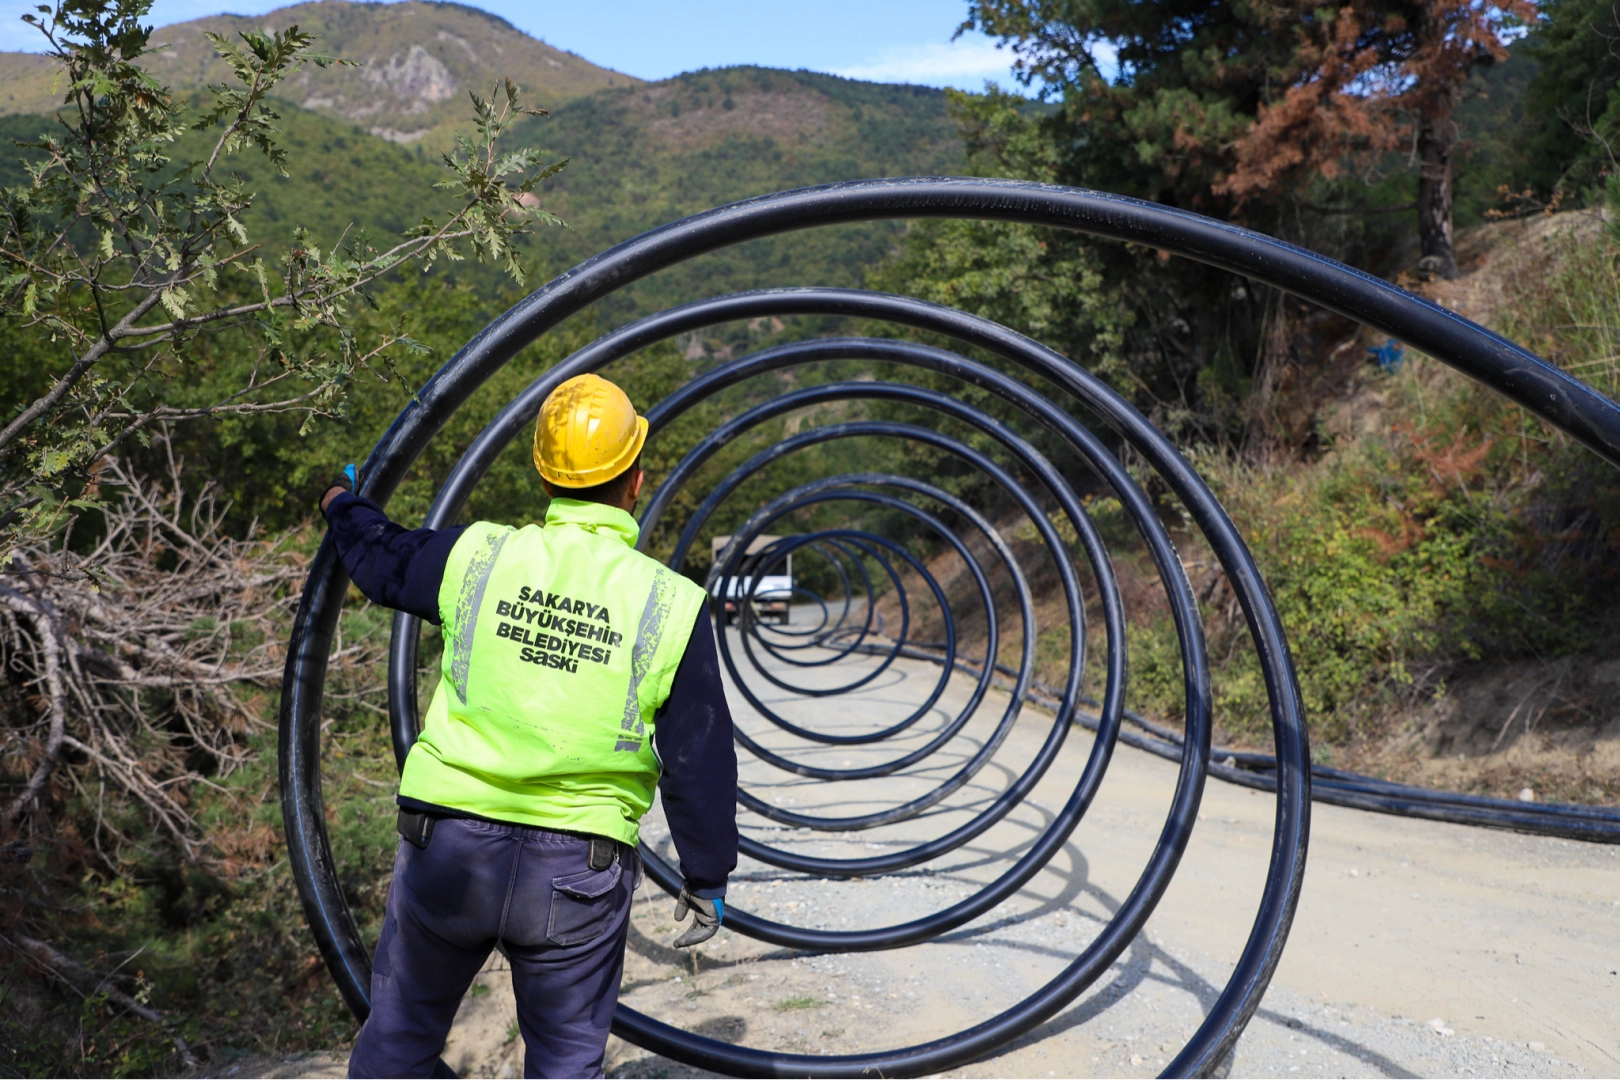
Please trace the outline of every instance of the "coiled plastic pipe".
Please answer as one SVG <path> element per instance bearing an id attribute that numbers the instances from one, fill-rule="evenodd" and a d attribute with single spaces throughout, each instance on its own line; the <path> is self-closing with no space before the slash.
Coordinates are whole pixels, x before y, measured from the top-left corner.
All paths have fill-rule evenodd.
<path id="1" fill-rule="evenodd" d="M 1165 1075 L 1207 1075 L 1229 1052 L 1261 999 L 1287 938 L 1303 875 L 1313 781 L 1298 689 L 1279 619 L 1242 539 L 1197 473 L 1142 415 L 1090 373 L 1034 341 L 979 317 L 906 298 L 835 289 L 783 289 L 718 297 L 662 312 L 607 334 L 546 373 L 495 415 L 446 479 L 424 524 L 450 525 L 495 457 L 530 426 L 546 394 L 572 375 L 602 369 L 653 344 L 722 323 L 800 314 L 880 321 L 992 360 L 883 337 L 799 342 L 729 362 L 684 385 L 647 412 L 653 440 L 697 405 L 758 377 L 833 360 L 869 360 L 888 372 L 925 372 L 927 385 L 884 379 L 808 386 L 742 411 L 697 441 L 660 485 L 643 514 L 643 543 L 650 543 L 681 492 L 731 443 L 794 409 L 862 401 L 933 418 L 927 424 L 856 419 L 809 429 L 766 448 L 715 484 L 684 523 L 668 560 L 679 569 L 695 539 L 747 480 L 779 462 L 850 439 L 902 440 L 952 458 L 1027 517 L 1055 571 L 1069 633 L 1063 686 L 1037 685 L 1032 657 L 1037 627 L 1025 572 L 979 509 L 924 477 L 853 471 L 800 483 L 749 514 L 708 575 L 719 596 L 738 589 L 740 662 L 728 634 L 719 636 L 733 682 L 766 723 L 812 747 L 846 739 L 784 715 L 749 688 L 752 678 L 803 699 L 835 700 L 871 684 L 870 670 L 913 657 L 936 660 L 941 677 L 904 719 L 845 741 L 876 748 L 923 723 L 953 676 L 971 680 L 967 703 L 916 748 L 875 765 L 832 770 L 806 764 L 745 737 L 741 748 L 782 772 L 841 784 L 896 776 L 952 743 L 1002 675 L 1008 701 L 991 736 L 927 794 L 875 813 L 839 818 L 784 810 L 742 791 L 744 805 L 765 817 L 817 831 L 863 829 L 922 819 L 985 768 L 1028 700 L 1044 701 L 1054 718 L 1034 758 L 963 825 L 902 851 L 854 859 L 815 858 L 748 839 L 747 855 L 788 870 L 827 875 L 880 873 L 941 858 L 1003 819 L 1048 774 L 1076 723 L 1096 732 L 1069 796 L 1028 849 L 997 878 L 955 905 L 900 925 L 844 933 L 789 926 L 728 906 L 728 927 L 768 942 L 821 951 L 892 949 L 926 941 L 992 910 L 1040 871 L 1081 823 L 1105 776 L 1115 742 L 1149 743 L 1181 765 L 1156 845 L 1131 893 L 1096 938 L 1044 987 L 999 1015 L 925 1044 L 850 1056 L 791 1055 L 717 1042 L 620 1007 L 614 1030 L 636 1044 L 710 1070 L 753 1076 L 912 1075 L 949 1069 L 987 1053 L 1048 1019 L 1093 985 L 1133 940 L 1167 888 L 1194 825 L 1206 775 L 1238 773 L 1276 793 L 1272 851 L 1258 913 L 1229 981 Z M 1409 343 L 1493 386 L 1610 459 L 1620 463 L 1620 410 L 1521 348 L 1410 294 L 1302 249 L 1181 211 L 1099 193 L 1018 182 L 921 178 L 859 182 L 764 196 L 674 223 L 614 248 L 555 279 L 491 324 L 422 388 L 366 461 L 362 493 L 384 504 L 426 444 L 497 368 L 557 323 L 634 280 L 709 251 L 781 231 L 880 218 L 957 217 L 1029 222 L 1144 244 L 1209 263 L 1299 295 Z M 342 994 L 358 1018 L 367 1015 L 370 963 L 336 879 L 321 808 L 319 714 L 326 659 L 341 607 L 345 578 L 328 542 L 314 560 L 289 647 L 280 728 L 282 806 L 292 865 L 311 928 Z M 1197 605 L 1154 503 L 1079 415 L 1104 426 L 1178 503 L 1216 556 L 1241 604 L 1268 691 L 1275 754 L 1240 765 L 1211 764 L 1210 677 Z M 1124 608 L 1106 545 L 1070 477 L 1113 495 L 1162 581 L 1181 653 L 1185 730 L 1145 735 L 1125 729 Z M 903 521 L 966 564 L 989 637 L 984 659 L 962 657 L 948 591 L 905 541 L 856 525 L 797 531 L 746 555 L 770 527 L 836 508 Z M 813 627 L 766 631 L 751 616 L 749 575 L 794 552 L 815 553 L 835 567 L 843 602 L 811 597 L 823 620 Z M 415 739 L 416 619 L 397 615 L 389 664 L 390 715 L 400 763 Z M 998 666 L 1003 624 L 990 583 L 995 574 L 1013 582 L 1021 645 L 1016 665 Z M 1101 620 L 1100 686 L 1085 684 L 1087 584 Z M 795 671 L 859 660 L 869 665 L 839 687 L 805 686 Z M 933 649 L 909 639 L 917 608 L 937 611 L 946 639 Z M 675 889 L 679 873 L 646 851 L 651 877 Z M 874 618 L 878 592 L 904 612 L 884 628 Z M 976 536 L 992 565 L 981 563 L 964 537 Z M 1073 530 L 1075 549 L 1066 547 L 1053 517 Z M 1378 798 L 1411 798 L 1385 785 Z"/>

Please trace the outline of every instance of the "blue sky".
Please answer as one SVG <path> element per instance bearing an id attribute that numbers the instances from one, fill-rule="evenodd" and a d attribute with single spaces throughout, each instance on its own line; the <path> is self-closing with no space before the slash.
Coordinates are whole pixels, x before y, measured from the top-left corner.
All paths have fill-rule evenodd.
<path id="1" fill-rule="evenodd" d="M 1012 89 L 1011 54 L 978 34 L 951 40 L 966 11 L 966 0 L 821 0 L 815 4 L 725 0 L 690 2 L 623 0 L 612 3 L 565 3 L 516 0 L 487 0 L 473 5 L 498 14 L 524 31 L 599 64 L 643 78 L 657 79 L 698 68 L 747 63 L 794 69 L 803 68 L 877 81 L 908 82 L 980 90 L 988 79 Z M 239 14 L 264 14 L 286 4 L 273 0 L 156 0 L 151 18 L 160 26 L 227 10 Z M 0 0 L 0 50 L 35 50 L 38 34 L 19 19 L 43 0 Z"/>

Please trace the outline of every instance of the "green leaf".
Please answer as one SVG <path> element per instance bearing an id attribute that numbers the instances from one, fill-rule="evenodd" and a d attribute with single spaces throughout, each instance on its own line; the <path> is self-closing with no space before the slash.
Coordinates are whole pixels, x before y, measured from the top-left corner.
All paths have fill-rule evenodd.
<path id="1" fill-rule="evenodd" d="M 167 287 L 160 292 L 160 301 L 176 320 L 185 319 L 185 305 L 189 298 L 184 290 L 178 287 Z"/>

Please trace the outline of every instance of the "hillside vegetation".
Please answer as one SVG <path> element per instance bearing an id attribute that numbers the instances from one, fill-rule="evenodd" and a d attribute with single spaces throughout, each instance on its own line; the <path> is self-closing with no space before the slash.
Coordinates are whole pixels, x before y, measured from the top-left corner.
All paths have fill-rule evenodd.
<path id="1" fill-rule="evenodd" d="M 536 144 L 571 164 L 545 188 L 543 204 L 565 220 L 567 228 L 544 230 L 524 249 L 533 280 L 542 281 L 616 243 L 689 214 L 771 191 L 865 177 L 954 174 L 963 170 L 964 154 L 942 90 L 870 83 L 811 73 L 740 67 L 690 73 L 660 82 L 599 91 L 561 103 L 525 85 L 526 102 L 551 108 L 551 116 L 518 122 L 508 137 L 511 146 Z M 443 213 L 448 198 L 432 188 L 444 175 L 437 151 L 423 144 L 396 145 L 355 124 L 287 100 L 280 105 L 289 176 L 256 155 L 240 155 L 230 167 L 257 196 L 245 220 L 254 235 L 284 243 L 298 225 L 327 246 L 361 228 L 379 241 L 395 237 L 426 214 Z M 739 288 L 811 283 L 852 286 L 898 242 L 904 223 L 880 222 L 773 237 L 703 259 L 636 287 L 609 302 L 615 317 L 686 298 Z M 7 145 L 34 140 L 54 122 L 39 114 L 0 115 L 0 139 Z M 453 275 L 487 293 L 500 288 L 496 275 L 465 265 Z M 0 184 L 21 183 L 23 152 L 0 156 Z M 175 146 L 176 163 L 200 153 L 205 137 L 201 133 Z M 1 83 L 21 55 L 0 54 Z M 468 127 L 470 113 L 462 96 L 455 105 L 460 127 Z"/>
<path id="2" fill-rule="evenodd" d="M 605 91 L 560 107 L 549 121 L 533 121 L 514 136 L 542 142 L 573 161 L 551 186 L 550 205 L 571 227 L 541 236 L 537 251 L 544 265 L 559 270 L 649 228 L 726 202 L 778 190 L 866 177 L 954 174 L 963 168 L 964 156 L 942 92 L 931 88 L 874 84 L 810 73 L 743 67 L 692 73 L 634 89 Z M 904 233 L 902 222 L 882 222 L 786 234 L 703 258 L 656 277 L 613 302 L 609 310 L 637 310 L 731 290 L 795 284 L 859 285 L 866 269 L 884 257 Z"/>

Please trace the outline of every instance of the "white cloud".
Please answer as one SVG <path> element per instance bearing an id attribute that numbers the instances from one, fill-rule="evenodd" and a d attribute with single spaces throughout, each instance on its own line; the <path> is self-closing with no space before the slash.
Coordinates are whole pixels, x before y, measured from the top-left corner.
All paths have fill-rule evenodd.
<path id="1" fill-rule="evenodd" d="M 991 78 L 1005 85 L 1012 84 L 1013 53 L 985 39 L 959 39 L 948 43 L 930 42 L 887 48 L 869 58 L 866 62 L 838 69 L 832 73 L 845 77 L 880 82 L 899 82 L 980 90 L 984 81 Z"/>

